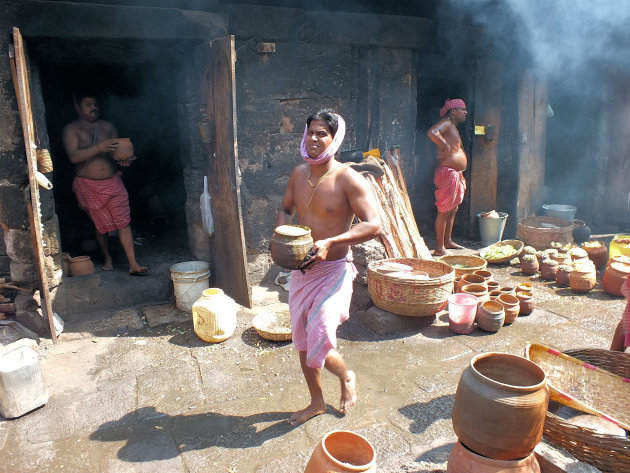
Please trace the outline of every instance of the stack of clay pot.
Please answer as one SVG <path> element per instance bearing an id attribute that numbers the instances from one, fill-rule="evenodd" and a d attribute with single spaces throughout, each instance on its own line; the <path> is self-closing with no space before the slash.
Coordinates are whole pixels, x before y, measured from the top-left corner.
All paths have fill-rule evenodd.
<path id="1" fill-rule="evenodd" d="M 474 472 L 493 473 L 505 472 L 540 473 L 540 468 L 533 451 L 541 439 L 549 399 L 544 371 L 534 363 L 522 357 L 504 353 L 484 353 L 474 357 L 462 374 L 458 385 L 452 412 L 452 424 L 459 441 L 449 455 L 447 472 L 452 473 Z"/>
<path id="2" fill-rule="evenodd" d="M 630 273 L 630 258 L 623 255 L 616 255 L 609 259 L 602 280 L 602 286 L 603 290 L 613 295 L 621 297 L 623 296 L 621 289 L 627 277 Z"/>
<path id="3" fill-rule="evenodd" d="M 531 314 L 534 308 L 534 304 L 533 285 L 530 283 L 518 283 L 516 290 L 516 296 L 519 302 L 519 315 L 527 315 Z"/>
<path id="4" fill-rule="evenodd" d="M 607 263 L 608 259 L 608 250 L 606 246 L 603 242 L 599 241 L 590 241 L 582 243 L 581 248 L 585 250 L 588 254 L 588 258 L 592 260 L 595 265 L 598 269 L 603 267 Z"/>

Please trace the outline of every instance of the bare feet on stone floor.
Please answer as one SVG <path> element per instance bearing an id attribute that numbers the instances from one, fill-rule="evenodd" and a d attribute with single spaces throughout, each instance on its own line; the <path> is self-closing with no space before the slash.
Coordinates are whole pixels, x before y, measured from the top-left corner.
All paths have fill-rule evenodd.
<path id="1" fill-rule="evenodd" d="M 130 266 L 129 270 L 129 274 L 132 276 L 143 276 L 147 274 L 148 270 L 148 268 L 137 264 L 135 265 Z"/>
<path id="2" fill-rule="evenodd" d="M 456 243 L 452 241 L 448 241 L 450 242 L 445 242 L 445 248 L 450 249 L 465 249 L 465 247 Z"/>
<path id="3" fill-rule="evenodd" d="M 452 254 L 444 248 L 440 249 L 435 249 L 433 253 L 434 256 L 442 256 Z"/>
<path id="4" fill-rule="evenodd" d="M 293 414 L 288 421 L 290 425 L 295 426 L 299 425 L 314 417 L 326 413 L 327 408 L 324 402 L 320 403 L 312 403 L 307 407 Z"/>
<path id="5" fill-rule="evenodd" d="M 105 262 L 101 268 L 104 271 L 113 271 L 113 262 L 111 258 L 107 258 L 106 257 Z"/>
<path id="6" fill-rule="evenodd" d="M 340 412 L 347 413 L 352 407 L 356 405 L 357 400 L 356 387 L 356 374 L 352 371 L 348 369 L 348 378 L 341 381 L 341 391 Z"/>

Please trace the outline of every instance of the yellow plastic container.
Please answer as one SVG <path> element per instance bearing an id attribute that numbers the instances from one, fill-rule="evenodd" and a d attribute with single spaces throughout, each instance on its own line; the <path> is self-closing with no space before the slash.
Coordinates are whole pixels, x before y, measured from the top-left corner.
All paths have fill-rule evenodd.
<path id="1" fill-rule="evenodd" d="M 621 255 L 625 256 L 630 257 L 630 235 L 626 234 L 621 234 L 614 237 L 610 244 L 609 251 L 609 259 L 614 256 Z M 627 243 L 618 241 L 619 240 L 627 240 Z"/>
<path id="2" fill-rule="evenodd" d="M 236 304 L 234 300 L 228 296 L 219 288 L 210 288 L 204 290 L 201 296 L 192 306 L 192 311 L 194 330 L 197 335 L 203 340 L 210 343 L 215 343 L 224 341 L 230 337 L 234 332 L 236 328 Z"/>

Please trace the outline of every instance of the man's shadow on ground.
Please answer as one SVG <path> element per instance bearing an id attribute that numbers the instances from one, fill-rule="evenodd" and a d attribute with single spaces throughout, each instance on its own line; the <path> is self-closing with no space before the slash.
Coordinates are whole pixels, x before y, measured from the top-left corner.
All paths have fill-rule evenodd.
<path id="1" fill-rule="evenodd" d="M 169 415 L 156 411 L 154 407 L 147 407 L 129 413 L 118 420 L 102 424 L 97 431 L 91 434 L 90 439 L 105 442 L 117 442 L 126 440 L 126 444 L 118 450 L 118 458 L 128 462 L 146 462 L 174 458 L 186 451 L 201 450 L 214 446 L 229 448 L 244 448 L 261 445 L 266 441 L 286 434 L 295 428 L 287 422 L 292 412 L 267 412 L 244 416 L 227 415 L 210 412 L 201 414 L 183 415 Z"/>

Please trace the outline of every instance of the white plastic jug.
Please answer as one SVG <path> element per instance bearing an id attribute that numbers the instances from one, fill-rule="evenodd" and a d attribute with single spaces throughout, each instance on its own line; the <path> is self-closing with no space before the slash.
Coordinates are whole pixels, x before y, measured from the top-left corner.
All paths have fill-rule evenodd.
<path id="1" fill-rule="evenodd" d="M 48 400 L 48 394 L 44 380 L 39 359 L 37 343 L 31 339 L 22 339 L 0 348 L 0 414 L 5 418 L 16 418 L 45 404 Z"/>

